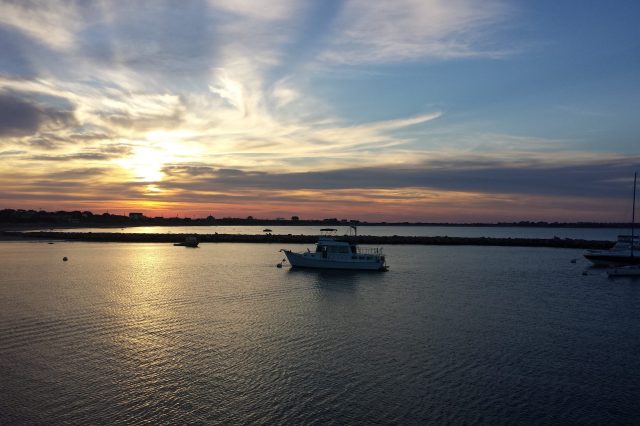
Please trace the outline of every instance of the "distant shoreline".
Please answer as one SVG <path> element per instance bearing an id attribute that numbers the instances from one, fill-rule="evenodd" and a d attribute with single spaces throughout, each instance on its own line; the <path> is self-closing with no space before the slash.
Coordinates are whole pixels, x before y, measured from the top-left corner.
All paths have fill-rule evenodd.
<path id="1" fill-rule="evenodd" d="M 202 226 L 308 226 L 331 227 L 367 226 L 418 227 L 516 227 L 539 228 L 629 228 L 632 223 L 622 222 L 602 222 L 584 221 L 568 222 L 527 220 L 490 222 L 433 222 L 421 221 L 417 222 L 399 221 L 367 221 L 356 218 L 301 218 L 295 215 L 290 218 L 257 218 L 252 216 L 240 217 L 215 217 L 211 215 L 205 218 L 146 216 L 141 212 L 131 212 L 127 215 L 110 214 L 106 212 L 101 214 L 95 214 L 89 211 L 54 211 L 14 209 L 1 209 L 0 214 L 0 230 L 35 229 L 88 228 L 124 228 L 144 226 L 162 227 L 191 226 L 197 227 Z"/>
<path id="2" fill-rule="evenodd" d="M 438 236 L 434 237 L 420 236 L 395 236 L 346 236 L 339 238 L 355 243 L 369 245 L 461 245 L 523 247 L 571 248 L 578 249 L 607 249 L 613 246 L 614 242 L 608 241 L 561 238 L 544 239 L 528 238 L 457 237 Z M 3 231 L 0 235 L 5 239 L 16 241 L 33 240 L 52 240 L 98 242 L 143 243 L 171 243 L 182 242 L 189 234 L 128 233 L 88 232 L 67 232 L 45 231 L 33 232 L 11 231 Z M 312 244 L 316 242 L 318 237 L 314 235 L 252 235 L 230 234 L 198 234 L 198 240 L 202 243 L 268 243 L 291 244 Z"/>
<path id="3" fill-rule="evenodd" d="M 271 226 L 294 227 L 314 226 L 323 227 L 350 227 L 353 223 L 329 223 L 318 221 L 275 221 L 269 220 L 261 221 L 257 220 L 249 221 L 228 221 L 220 220 L 213 223 L 186 223 L 174 224 L 146 222 L 131 222 L 111 224 L 97 223 L 0 223 L 0 232 L 9 231 L 72 229 L 80 229 L 89 228 L 104 229 L 150 227 L 173 228 L 177 226 L 198 228 L 203 227 L 230 226 Z M 363 222 L 354 224 L 359 227 L 463 227 L 540 228 L 618 229 L 631 227 L 630 223 L 562 222 L 520 222 L 498 223 L 438 223 L 418 222 L 414 223 L 400 222 Z"/>

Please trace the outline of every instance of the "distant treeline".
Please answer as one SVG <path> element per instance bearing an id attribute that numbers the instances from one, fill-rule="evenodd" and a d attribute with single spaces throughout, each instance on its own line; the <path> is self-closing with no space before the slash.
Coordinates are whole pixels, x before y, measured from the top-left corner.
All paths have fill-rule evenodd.
<path id="1" fill-rule="evenodd" d="M 0 224 L 9 225 L 91 227 L 165 226 L 198 226 L 213 225 L 306 226 L 347 226 L 351 225 L 382 226 L 447 226 L 480 227 L 527 227 L 590 228 L 625 228 L 630 227 L 631 223 L 565 222 L 529 221 L 484 223 L 454 223 L 432 222 L 368 222 L 364 221 L 334 218 L 316 219 L 301 219 L 297 216 L 293 216 L 289 219 L 263 219 L 250 216 L 243 218 L 233 218 L 229 217 L 217 218 L 210 216 L 205 218 L 155 217 L 148 217 L 141 213 L 133 212 L 128 215 L 120 215 L 107 213 L 95 214 L 89 211 L 59 211 L 51 212 L 39 210 L 5 209 L 0 211 Z"/>

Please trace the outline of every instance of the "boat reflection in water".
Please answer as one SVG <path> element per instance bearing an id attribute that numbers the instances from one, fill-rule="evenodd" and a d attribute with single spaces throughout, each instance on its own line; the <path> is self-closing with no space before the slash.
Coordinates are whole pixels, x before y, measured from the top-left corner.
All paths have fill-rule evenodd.
<path id="1" fill-rule="evenodd" d="M 629 265 L 610 269 L 606 274 L 610 277 L 628 277 L 626 276 L 633 277 L 640 277 L 640 265 Z"/>
<path id="2" fill-rule="evenodd" d="M 297 253 L 287 249 L 282 249 L 288 261 L 292 268 L 340 269 L 347 270 L 364 270 L 387 271 L 386 259 L 381 248 L 360 248 L 354 243 L 347 241 L 334 238 L 336 229 L 321 229 L 324 234 L 320 237 L 313 252 L 308 249 L 302 253 Z"/>

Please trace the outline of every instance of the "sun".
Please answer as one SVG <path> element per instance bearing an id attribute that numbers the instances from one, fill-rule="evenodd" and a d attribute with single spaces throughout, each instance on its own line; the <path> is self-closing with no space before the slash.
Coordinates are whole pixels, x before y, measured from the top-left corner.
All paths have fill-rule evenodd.
<path id="1" fill-rule="evenodd" d="M 148 147 L 137 147 L 134 152 L 133 156 L 127 158 L 121 161 L 121 165 L 131 173 L 135 179 L 145 182 L 156 182 L 161 181 L 165 174 L 162 171 L 163 166 L 172 161 L 172 156 L 167 152 L 161 149 Z"/>
<path id="2" fill-rule="evenodd" d="M 153 131 L 146 134 L 144 140 L 136 141 L 131 144 L 134 146 L 132 154 L 128 157 L 118 161 L 119 165 L 128 171 L 137 181 L 150 183 L 155 182 L 160 182 L 166 177 L 163 169 L 166 165 L 192 161 L 202 155 L 201 149 L 192 145 L 187 139 L 193 134 L 187 131 Z"/>

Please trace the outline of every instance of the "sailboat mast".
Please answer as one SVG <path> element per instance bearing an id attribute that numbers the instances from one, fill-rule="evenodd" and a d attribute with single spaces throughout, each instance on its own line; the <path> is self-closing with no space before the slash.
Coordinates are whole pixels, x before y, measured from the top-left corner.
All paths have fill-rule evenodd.
<path id="1" fill-rule="evenodd" d="M 636 192 L 637 172 L 635 172 L 634 175 L 633 198 L 632 212 L 631 233 L 631 257 L 635 256 L 634 255 L 635 231 L 635 210 Z"/>

